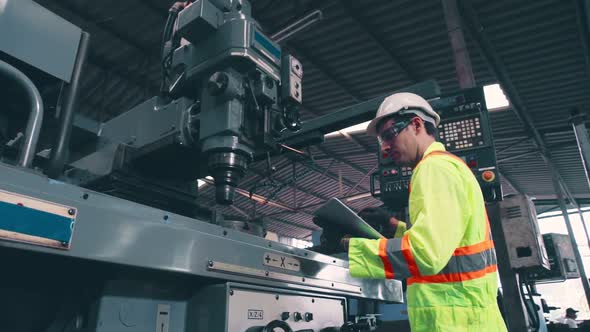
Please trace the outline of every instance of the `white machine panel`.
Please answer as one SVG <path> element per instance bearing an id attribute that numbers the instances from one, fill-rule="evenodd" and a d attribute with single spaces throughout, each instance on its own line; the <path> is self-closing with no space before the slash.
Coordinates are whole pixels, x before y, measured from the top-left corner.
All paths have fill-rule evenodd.
<path id="1" fill-rule="evenodd" d="M 346 298 L 277 288 L 272 288 L 249 285 L 238 283 L 227 283 L 207 286 L 194 295 L 187 305 L 187 331 L 196 332 L 251 332 L 272 331 L 312 331 L 316 332 L 338 330 L 344 325 L 347 311 Z"/>
<path id="2" fill-rule="evenodd" d="M 294 331 L 307 330 L 319 331 L 329 327 L 341 327 L 344 323 L 344 302 L 340 299 L 306 296 L 264 292 L 249 290 L 233 289 L 233 295 L 229 297 L 228 314 L 230 318 L 227 331 L 245 331 L 252 327 L 263 326 L 274 320 L 283 320 L 288 314 L 288 318 L 284 320 Z"/>

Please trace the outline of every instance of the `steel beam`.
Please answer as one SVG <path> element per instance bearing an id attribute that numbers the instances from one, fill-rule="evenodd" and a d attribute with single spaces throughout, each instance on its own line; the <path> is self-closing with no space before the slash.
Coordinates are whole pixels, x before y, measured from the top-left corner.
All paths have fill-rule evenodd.
<path id="1" fill-rule="evenodd" d="M 589 167 L 588 163 L 590 162 L 590 140 L 588 136 L 588 132 L 585 125 L 585 120 L 583 115 L 577 112 L 572 118 L 572 125 L 581 159 L 584 168 L 586 180 L 590 190 L 590 182 Z M 578 205 L 578 210 L 588 243 L 590 248 L 590 238 L 583 215 Z"/>
<path id="2" fill-rule="evenodd" d="M 561 191 L 559 188 L 561 184 L 560 183 L 556 172 L 552 172 L 552 177 L 553 183 L 555 187 L 559 205 L 562 212 L 574 253 L 579 272 L 580 272 L 581 280 L 586 297 L 587 302 L 590 308 L 590 284 L 585 269 L 583 261 L 575 236 L 569 217 L 566 205 L 565 200 Z"/>
<path id="3" fill-rule="evenodd" d="M 364 175 L 369 171 L 345 159 L 345 157 L 338 154 L 332 152 L 325 148 L 320 145 L 317 145 L 316 148 L 321 151 L 325 154 L 330 155 L 336 160 L 348 166 Z"/>
<path id="4" fill-rule="evenodd" d="M 351 84 L 346 82 L 343 78 L 339 77 L 330 67 L 326 62 L 322 61 L 316 57 L 312 55 L 310 51 L 305 48 L 301 45 L 293 41 L 288 43 L 290 48 L 294 50 L 297 55 L 311 63 L 314 67 L 318 68 L 323 75 L 327 78 L 335 85 L 344 91 L 348 95 L 356 102 L 362 101 L 364 99 L 357 90 L 356 92 Z"/>
<path id="5" fill-rule="evenodd" d="M 590 76 L 590 0 L 573 0 L 576 10 L 576 21 L 578 26 L 580 41 L 583 50 L 585 63 L 586 73 Z"/>
<path id="6" fill-rule="evenodd" d="M 518 159 L 522 157 L 534 154 L 537 154 L 541 152 L 537 149 L 533 149 L 528 151 L 503 157 L 497 159 L 497 163 L 501 163 L 516 159 Z"/>
<path id="7" fill-rule="evenodd" d="M 328 177 L 337 182 L 338 182 L 338 175 L 328 169 L 326 169 L 318 165 L 311 165 L 304 163 L 300 163 L 303 165 L 308 168 L 317 172 L 318 173 Z M 343 183 L 347 185 L 348 187 L 352 187 L 356 184 L 355 183 L 345 178 L 343 178 Z M 364 190 L 368 190 L 367 188 L 361 187 Z"/>
<path id="8" fill-rule="evenodd" d="M 514 181 L 508 176 L 507 176 L 505 172 L 499 172 L 500 175 L 508 184 L 510 186 L 516 191 L 516 193 L 522 194 L 525 192 L 519 187 L 521 186 L 516 185 Z"/>
<path id="9" fill-rule="evenodd" d="M 387 54 L 399 70 L 404 73 L 410 82 L 414 83 L 423 79 L 424 78 L 415 71 L 408 63 L 402 60 L 400 56 L 393 51 L 389 45 L 384 42 L 384 38 L 373 30 L 369 25 L 369 23 L 358 14 L 358 9 L 354 8 L 353 4 L 358 3 L 351 0 L 340 0 L 349 17 L 353 19 L 361 29 L 363 31 L 369 36 L 373 43 L 377 45 L 380 50 Z"/>
<path id="10" fill-rule="evenodd" d="M 301 192 L 308 195 L 324 200 L 328 200 L 330 198 L 328 197 L 318 193 L 313 192 L 303 188 L 300 186 L 294 183 L 285 183 L 283 180 L 273 179 L 281 185 L 288 186 Z M 265 179 L 265 174 L 257 169 L 251 168 L 250 171 L 251 171 L 259 176 L 260 176 Z"/>
<path id="11" fill-rule="evenodd" d="M 460 16 L 458 11 L 457 0 L 443 0 L 441 1 L 450 42 L 453 51 L 455 66 L 460 88 L 463 89 L 471 88 L 477 86 L 473 72 L 470 58 L 463 34 L 463 30 Z"/>
<path id="12" fill-rule="evenodd" d="M 480 21 L 472 5 L 472 0 L 459 2 L 459 7 L 461 15 L 465 22 L 468 31 L 472 36 L 486 59 L 507 95 L 512 105 L 512 109 L 519 120 L 523 125 L 527 134 L 532 137 L 534 145 L 538 148 L 545 162 L 560 185 L 568 198 L 572 203 L 577 204 L 567 185 L 559 173 L 557 168 L 551 158 L 551 155 L 542 136 L 536 127 L 532 119 L 528 110 L 519 95 L 516 88 L 513 83 L 501 58 L 497 52 Z"/>

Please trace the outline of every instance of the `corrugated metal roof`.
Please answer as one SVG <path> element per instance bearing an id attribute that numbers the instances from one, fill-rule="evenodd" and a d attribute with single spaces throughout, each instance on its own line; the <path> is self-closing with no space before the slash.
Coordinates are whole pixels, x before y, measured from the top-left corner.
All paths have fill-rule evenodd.
<path id="1" fill-rule="evenodd" d="M 426 79 L 435 78 L 445 94 L 458 89 L 453 57 L 440 1 L 398 1 L 372 0 L 357 2 L 346 0 L 310 1 L 258 1 L 252 3 L 254 16 L 266 30 L 272 32 L 315 8 L 323 9 L 324 20 L 288 41 L 286 46 L 302 60 L 304 68 L 304 104 L 303 119 L 309 119 Z M 571 108 L 590 104 L 590 78 L 581 41 L 574 2 L 553 0 L 529 1 L 495 1 L 473 0 L 473 6 L 484 29 L 515 87 L 534 123 L 541 131 L 562 177 L 574 194 L 586 195 L 590 193 L 568 120 Z M 152 0 L 81 2 L 73 0 L 36 0 L 41 4 L 91 33 L 91 53 L 83 80 L 80 112 L 97 120 L 106 120 L 156 93 L 160 77 L 159 57 L 160 37 L 170 3 Z M 291 207 L 316 204 L 329 197 L 366 192 L 370 181 L 361 170 L 370 171 L 376 164 L 376 142 L 363 134 L 352 134 L 352 141 L 344 137 L 329 138 L 322 146 L 310 149 L 317 160 L 313 166 L 304 167 L 299 162 L 295 172 L 301 175 L 277 194 L 277 200 Z M 511 109 L 490 113 L 501 173 L 515 185 L 528 194 L 546 196 L 554 193 L 549 170 L 531 142 L 530 135 Z M 279 207 L 257 206 L 256 213 L 277 216 L 269 220 L 268 229 L 284 235 L 306 237 L 316 226 L 312 224 L 310 214 L 317 206 L 308 207 L 305 212 L 289 213 Z M 495 75 L 473 36 L 465 29 L 465 36 L 476 80 L 479 85 L 495 83 Z M 292 160 L 286 157 L 277 157 L 272 162 L 278 169 L 272 176 L 278 184 L 292 181 Z M 265 182 L 266 162 L 258 162 L 242 182 L 241 187 L 250 191 L 257 183 Z M 355 210 L 380 203 L 372 197 L 349 202 Z M 214 196 L 213 189 L 206 185 L 198 202 L 210 206 Z M 235 206 L 250 215 L 253 203 L 240 195 Z M 271 194 L 275 188 L 261 188 L 262 193 Z M 225 212 L 236 214 L 235 209 L 225 208 Z M 295 202 L 293 198 L 293 186 L 297 189 Z"/>

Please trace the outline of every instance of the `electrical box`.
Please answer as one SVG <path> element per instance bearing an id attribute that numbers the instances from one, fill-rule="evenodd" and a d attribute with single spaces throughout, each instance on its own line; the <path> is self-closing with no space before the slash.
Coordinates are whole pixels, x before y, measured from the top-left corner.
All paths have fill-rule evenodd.
<path id="1" fill-rule="evenodd" d="M 543 238 L 548 255 L 550 264 L 550 270 L 538 271 L 529 274 L 529 278 L 539 283 L 558 282 L 581 277 L 579 271 L 575 258 L 571 241 L 568 235 L 562 234 L 549 233 L 543 235 Z"/>
<path id="2" fill-rule="evenodd" d="M 510 264 L 513 269 L 535 269 L 550 270 L 549 258 L 545 247 L 544 242 L 538 227 L 536 213 L 533 202 L 527 197 L 523 195 L 518 195 L 505 198 L 500 204 L 500 210 L 502 226 L 508 249 Z"/>

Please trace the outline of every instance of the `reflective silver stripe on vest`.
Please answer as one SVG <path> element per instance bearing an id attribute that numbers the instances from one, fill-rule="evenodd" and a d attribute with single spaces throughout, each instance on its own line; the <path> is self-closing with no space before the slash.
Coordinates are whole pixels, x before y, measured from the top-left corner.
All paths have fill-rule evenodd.
<path id="1" fill-rule="evenodd" d="M 437 274 L 445 274 L 460 273 L 473 272 L 482 270 L 488 266 L 495 265 L 497 262 L 495 250 L 496 249 L 492 248 L 486 250 L 479 253 L 469 255 L 459 256 L 452 256 L 447 265 Z"/>
<path id="2" fill-rule="evenodd" d="M 386 250 L 389 262 L 391 264 L 395 279 L 403 279 L 407 278 L 411 276 L 407 263 L 403 254 L 401 250 L 401 242 L 402 242 L 400 238 L 387 240 Z"/>

